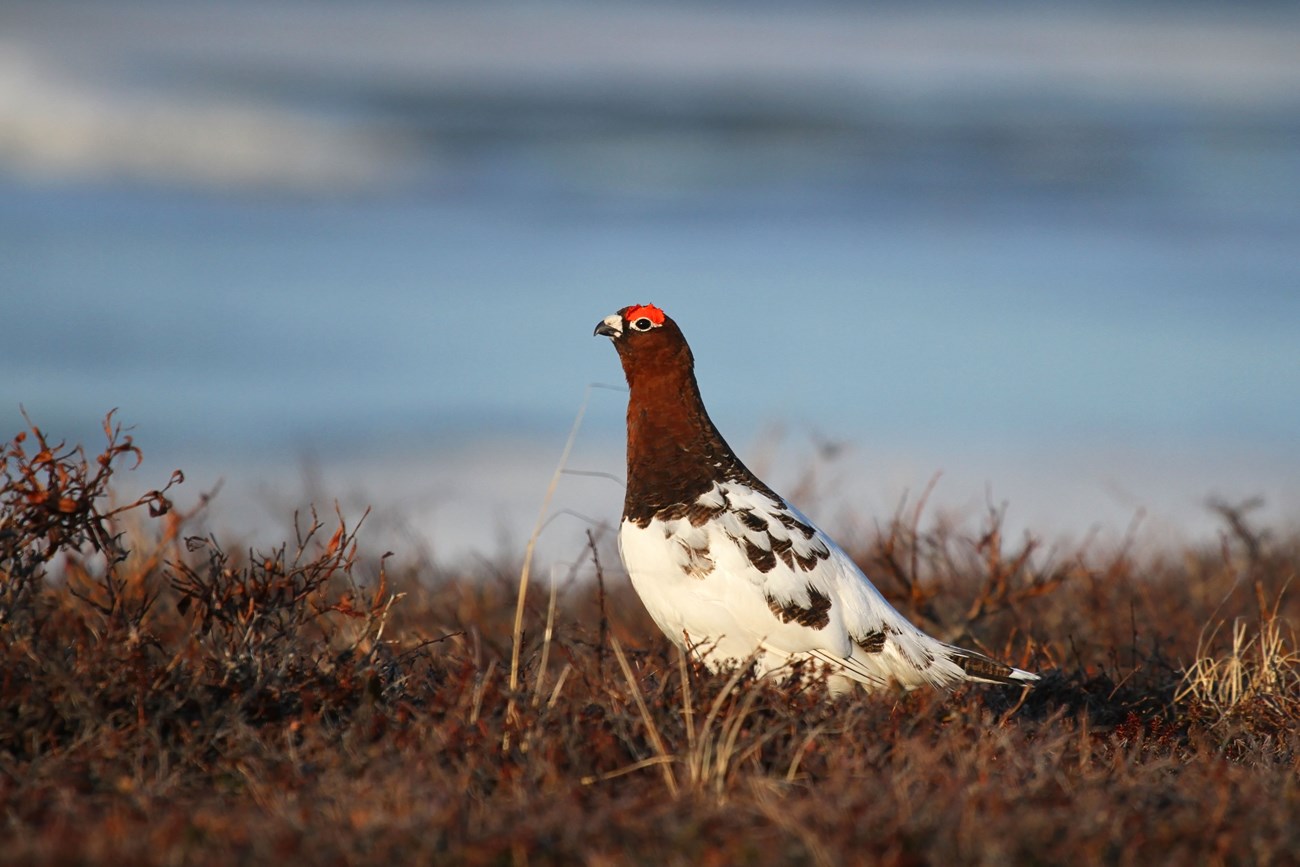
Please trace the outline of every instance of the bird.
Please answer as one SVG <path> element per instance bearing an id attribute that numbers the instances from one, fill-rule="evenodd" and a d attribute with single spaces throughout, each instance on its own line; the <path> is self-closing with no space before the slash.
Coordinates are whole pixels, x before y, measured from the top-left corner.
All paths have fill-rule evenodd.
<path id="1" fill-rule="evenodd" d="M 616 350 L 628 384 L 626 489 L 618 540 L 619 553 L 631 583 L 652 619 L 673 643 L 714 670 L 752 664 L 761 676 L 791 669 L 825 671 L 830 692 L 837 696 L 860 687 L 868 692 L 925 686 L 952 688 L 968 681 L 1029 686 L 1040 676 L 931 637 L 893 608 L 849 555 L 820 528 L 751 472 L 724 440 L 706 411 L 694 372 L 694 356 L 679 326 L 656 305 L 627 305 L 596 324 L 594 336 L 608 336 Z"/>

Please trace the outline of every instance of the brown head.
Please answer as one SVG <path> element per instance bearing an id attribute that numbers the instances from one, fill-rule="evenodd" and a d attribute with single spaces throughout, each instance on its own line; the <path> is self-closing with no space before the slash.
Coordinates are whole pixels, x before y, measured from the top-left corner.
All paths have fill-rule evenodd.
<path id="1" fill-rule="evenodd" d="M 693 357 L 682 333 L 674 321 L 659 308 L 652 305 L 630 305 L 605 318 L 596 326 L 594 334 L 609 337 L 618 353 L 630 386 L 635 384 L 633 379 L 688 373 L 693 370 Z"/>
<path id="2" fill-rule="evenodd" d="M 596 327 L 594 334 L 608 336 L 618 352 L 630 389 L 627 419 L 628 447 L 628 476 L 624 516 L 644 527 L 653 516 L 676 517 L 690 514 L 698 497 L 722 479 L 740 480 L 767 493 L 771 492 L 748 472 L 713 425 L 703 405 L 693 370 L 693 357 L 681 331 L 673 321 L 654 305 L 630 305 L 605 318 Z"/>

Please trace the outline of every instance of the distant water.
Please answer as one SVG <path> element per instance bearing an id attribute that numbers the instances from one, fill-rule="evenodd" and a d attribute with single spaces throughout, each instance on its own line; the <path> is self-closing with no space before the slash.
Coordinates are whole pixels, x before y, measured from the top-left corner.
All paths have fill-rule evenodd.
<path id="1" fill-rule="evenodd" d="M 1265 496 L 1274 521 L 1300 516 L 1300 12 L 1260 5 L 1229 18 L 1158 5 L 1084 13 L 1027 5 L 988 15 L 824 6 L 802 15 L 748 9 L 548 4 L 473 11 L 438 4 L 372 3 L 365 12 L 295 3 L 125 4 L 0 5 L 0 433 L 20 428 L 19 403 L 47 428 L 91 442 L 102 412 L 116 406 L 146 450 L 145 487 L 186 466 L 194 492 L 226 477 L 218 517 L 244 533 L 273 535 L 305 476 L 325 493 L 393 507 L 440 555 L 457 556 L 525 537 L 586 384 L 621 380 L 612 349 L 590 334 L 598 318 L 632 301 L 663 305 L 691 338 L 708 406 L 735 446 L 784 485 L 818 466 L 825 516 L 883 518 L 942 470 L 936 502 L 969 515 L 1004 499 L 1019 525 L 1080 537 L 1097 525 L 1119 533 L 1140 510 L 1168 534 L 1206 534 L 1205 496 Z M 621 475 L 622 395 L 595 391 L 573 466 Z M 598 520 L 616 519 L 622 491 L 610 480 L 566 477 L 556 503 Z M 576 519 L 547 531 L 560 555 L 581 535 Z M 825 442 L 848 446 L 829 464 Z"/>

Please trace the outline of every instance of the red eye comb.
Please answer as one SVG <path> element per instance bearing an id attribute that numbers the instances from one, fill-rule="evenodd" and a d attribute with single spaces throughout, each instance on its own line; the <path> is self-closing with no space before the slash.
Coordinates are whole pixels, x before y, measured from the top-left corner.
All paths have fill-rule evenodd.
<path id="1" fill-rule="evenodd" d="M 662 310 L 655 306 L 646 304 L 648 305 L 635 305 L 628 308 L 625 314 L 625 319 L 630 322 L 640 318 L 648 318 L 655 326 L 662 325 L 665 319 L 665 315 Z"/>

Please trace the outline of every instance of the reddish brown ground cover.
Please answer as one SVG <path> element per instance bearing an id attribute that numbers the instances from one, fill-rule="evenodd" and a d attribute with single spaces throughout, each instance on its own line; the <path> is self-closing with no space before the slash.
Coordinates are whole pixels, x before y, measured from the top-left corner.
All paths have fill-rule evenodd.
<path id="1" fill-rule="evenodd" d="M 505 863 L 788 864 L 1295 863 L 1300 843 L 1300 665 L 1293 633 L 1300 534 L 1258 531 L 1245 509 L 1225 507 L 1222 546 L 1138 557 L 1125 551 L 1045 551 L 1031 540 L 1003 540 L 996 512 L 972 535 L 921 518 L 911 507 L 881 531 L 863 530 L 857 556 L 898 607 L 933 633 L 1044 673 L 1032 692 L 988 687 L 825 700 L 818 684 L 709 673 L 682 661 L 650 623 L 600 538 L 552 599 L 544 582 L 526 596 L 517 668 L 512 670 L 518 563 L 451 574 L 416 557 L 370 554 L 355 516 L 301 514 L 297 536 L 277 550 L 249 552 L 204 534 L 202 509 L 183 514 L 171 504 L 172 487 L 114 506 L 111 477 L 136 463 L 138 451 L 109 420 L 103 454 L 87 456 L 32 429 L 5 445 L 0 541 L 0 861 L 7 863 Z"/>

